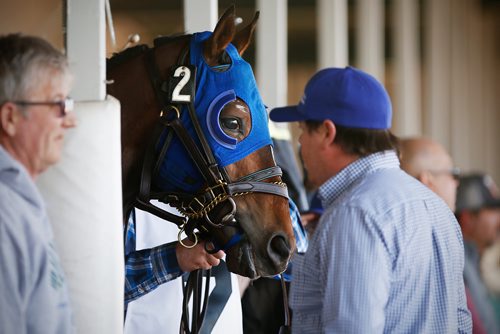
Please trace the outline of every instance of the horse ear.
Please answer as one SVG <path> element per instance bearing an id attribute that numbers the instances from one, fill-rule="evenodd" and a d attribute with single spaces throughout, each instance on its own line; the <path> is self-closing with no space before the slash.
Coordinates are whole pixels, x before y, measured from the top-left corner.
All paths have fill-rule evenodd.
<path id="1" fill-rule="evenodd" d="M 204 45 L 204 57 L 208 64 L 212 66 L 217 65 L 219 56 L 222 54 L 227 46 L 232 40 L 235 34 L 236 29 L 235 26 L 235 6 L 233 5 L 224 12 L 224 13 L 217 24 L 212 35 L 207 39 Z"/>
<path id="2" fill-rule="evenodd" d="M 232 42 L 235 46 L 239 52 L 240 56 L 244 53 L 250 44 L 253 34 L 254 33 L 259 16 L 260 12 L 258 11 L 257 11 L 251 23 L 237 33 Z"/>

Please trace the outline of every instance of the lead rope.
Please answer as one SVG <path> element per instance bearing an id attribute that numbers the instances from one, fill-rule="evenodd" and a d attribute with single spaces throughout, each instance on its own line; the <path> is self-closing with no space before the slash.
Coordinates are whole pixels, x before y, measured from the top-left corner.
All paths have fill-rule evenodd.
<path id="1" fill-rule="evenodd" d="M 179 330 L 179 334 L 194 334 L 199 333 L 205 317 L 209 297 L 211 270 L 203 270 L 199 269 L 189 273 L 189 276 L 183 290 L 183 310 Z M 191 321 L 191 325 L 190 327 L 189 310 L 189 302 L 191 298 L 193 294 L 193 299 Z M 205 277 L 205 286 L 203 294 L 203 301 L 202 298 L 202 289 L 203 277 Z"/>
<path id="2" fill-rule="evenodd" d="M 281 274 L 280 277 L 283 296 L 284 310 L 284 315 L 285 321 L 284 325 L 281 326 L 279 330 L 279 334 L 290 334 L 291 332 L 290 317 L 290 310 L 288 306 L 288 298 L 287 291 L 283 274 Z"/>

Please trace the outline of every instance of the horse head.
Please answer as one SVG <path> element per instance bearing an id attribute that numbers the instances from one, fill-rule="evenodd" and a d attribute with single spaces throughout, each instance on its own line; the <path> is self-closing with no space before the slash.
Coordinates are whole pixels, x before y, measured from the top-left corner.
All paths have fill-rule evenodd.
<path id="1" fill-rule="evenodd" d="M 128 213 L 141 196 L 140 189 L 143 185 L 144 161 L 148 159 L 148 151 L 152 146 L 155 163 L 150 166 L 152 196 L 177 208 L 188 219 L 180 227 L 193 239 L 198 235 L 210 241 L 216 249 L 224 249 L 229 270 L 251 278 L 273 275 L 284 271 L 295 247 L 286 189 L 274 160 L 266 110 L 259 93 L 251 67 L 241 56 L 249 46 L 258 17 L 258 13 L 247 27 L 236 33 L 234 6 L 224 13 L 213 32 L 206 32 L 155 41 L 155 48 L 140 46 L 109 62 L 108 79 L 113 80 L 109 93 L 119 99 L 122 105 L 122 168 L 124 212 Z M 163 124 L 158 135 L 152 135 L 159 124 Z"/>

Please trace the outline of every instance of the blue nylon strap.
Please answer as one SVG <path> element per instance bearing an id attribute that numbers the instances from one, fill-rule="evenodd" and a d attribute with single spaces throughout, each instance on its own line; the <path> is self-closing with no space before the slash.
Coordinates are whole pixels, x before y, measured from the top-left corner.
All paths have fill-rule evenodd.
<path id="1" fill-rule="evenodd" d="M 222 249 L 225 251 L 226 251 L 241 241 L 242 237 L 242 234 L 238 232 L 237 233 L 233 235 L 229 241 L 224 245 Z"/>
<path id="2" fill-rule="evenodd" d="M 217 252 L 220 250 L 226 251 L 240 242 L 242 238 L 243 234 L 239 232 L 236 232 L 230 239 L 228 242 L 221 246 L 214 240 L 211 240 L 212 245 L 213 243 L 214 249 L 208 250 L 206 250 L 213 254 Z"/>

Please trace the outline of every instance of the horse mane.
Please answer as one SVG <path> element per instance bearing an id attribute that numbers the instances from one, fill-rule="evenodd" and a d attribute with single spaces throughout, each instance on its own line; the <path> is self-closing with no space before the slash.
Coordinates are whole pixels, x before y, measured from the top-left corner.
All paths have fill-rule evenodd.
<path id="1" fill-rule="evenodd" d="M 124 62 L 141 54 L 149 48 L 146 44 L 141 44 L 136 46 L 128 48 L 122 51 L 117 53 L 113 53 L 112 57 L 106 59 L 106 64 L 107 68 L 111 68 L 118 65 L 123 63 Z"/>
<path id="2" fill-rule="evenodd" d="M 165 44 L 167 44 L 178 38 L 189 36 L 191 36 L 192 35 L 187 35 L 184 33 L 174 33 L 174 34 L 163 36 L 159 36 L 155 38 L 153 42 L 155 47 L 161 46 Z"/>
<path id="3" fill-rule="evenodd" d="M 145 44 L 140 44 L 121 51 L 113 53 L 111 57 L 106 59 L 106 63 L 107 67 L 111 68 L 120 64 L 145 52 L 150 47 Z M 181 37 L 190 36 L 183 33 L 176 33 L 169 35 L 156 37 L 153 42 L 155 47 L 161 46 L 169 43 Z"/>

